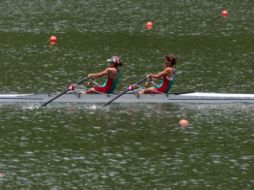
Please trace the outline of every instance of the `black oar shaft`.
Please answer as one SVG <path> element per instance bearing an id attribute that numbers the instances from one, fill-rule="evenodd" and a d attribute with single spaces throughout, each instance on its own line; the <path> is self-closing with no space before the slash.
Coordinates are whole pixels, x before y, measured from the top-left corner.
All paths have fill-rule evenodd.
<path id="1" fill-rule="evenodd" d="M 123 95 L 129 91 L 129 88 L 127 88 L 127 89 L 112 99 L 103 105 L 106 106 L 110 104 Z M 134 84 L 138 85 L 145 81 L 146 80 L 148 79 L 146 77 L 142 79 L 136 83 Z"/>
<path id="2" fill-rule="evenodd" d="M 53 101 L 61 96 L 71 90 L 68 89 L 68 88 L 61 93 L 56 96 L 43 104 L 40 106 L 42 107 L 46 106 Z M 86 80 L 87 80 L 87 77 L 83 79 L 76 83 L 76 84 L 80 85 L 81 84 Z"/>
<path id="3" fill-rule="evenodd" d="M 110 104 L 121 96 L 129 91 L 128 89 L 124 91 L 112 99 L 103 105 L 106 106 Z"/>
<path id="4" fill-rule="evenodd" d="M 56 99 L 69 91 L 69 89 L 66 89 L 66 90 L 56 96 L 48 101 L 41 105 L 41 107 L 43 107 L 47 105 Z"/>

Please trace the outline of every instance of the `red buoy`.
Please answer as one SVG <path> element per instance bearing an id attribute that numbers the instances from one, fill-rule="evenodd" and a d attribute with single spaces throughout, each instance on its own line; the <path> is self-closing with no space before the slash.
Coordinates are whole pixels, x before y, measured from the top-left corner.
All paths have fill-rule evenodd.
<path id="1" fill-rule="evenodd" d="M 187 125 L 189 124 L 188 120 L 185 119 L 181 119 L 179 122 L 180 126 L 183 127 L 189 126 Z"/>
<path id="2" fill-rule="evenodd" d="M 57 37 L 53 35 L 51 36 L 50 37 L 50 43 L 51 45 L 55 45 L 57 41 Z"/>
<path id="3" fill-rule="evenodd" d="M 146 23 L 146 27 L 149 31 L 150 30 L 153 28 L 153 22 L 149 21 Z"/>
<path id="4" fill-rule="evenodd" d="M 222 10 L 221 15 L 224 17 L 228 17 L 229 14 L 227 10 Z"/>

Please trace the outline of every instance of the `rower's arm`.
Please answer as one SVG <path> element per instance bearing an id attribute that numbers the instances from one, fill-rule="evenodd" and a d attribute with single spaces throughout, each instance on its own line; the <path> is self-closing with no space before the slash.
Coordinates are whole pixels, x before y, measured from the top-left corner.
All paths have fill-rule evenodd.
<path id="1" fill-rule="evenodd" d="M 168 74 L 168 70 L 166 69 L 161 72 L 157 74 L 151 74 L 151 76 L 152 78 L 159 79 Z"/>
<path id="2" fill-rule="evenodd" d="M 88 75 L 89 78 L 99 78 L 103 76 L 108 75 L 108 71 L 109 73 L 108 69 L 106 69 L 102 71 L 97 73 L 93 73 Z"/>

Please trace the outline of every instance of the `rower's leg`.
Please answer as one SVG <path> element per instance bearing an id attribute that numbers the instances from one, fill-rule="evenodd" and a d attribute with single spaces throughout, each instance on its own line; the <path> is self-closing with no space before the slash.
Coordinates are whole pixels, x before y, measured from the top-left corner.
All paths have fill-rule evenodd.
<path id="1" fill-rule="evenodd" d="M 96 88 L 92 88 L 83 92 L 86 94 L 105 94 L 105 92 L 103 91 L 99 91 L 98 88 L 94 89 Z"/>
<path id="2" fill-rule="evenodd" d="M 152 87 L 149 88 L 145 89 L 144 89 L 139 92 L 139 94 L 161 94 L 156 88 Z"/>
<path id="3" fill-rule="evenodd" d="M 91 88 L 85 91 L 82 92 L 85 94 L 97 94 L 97 93 L 94 88 Z"/>

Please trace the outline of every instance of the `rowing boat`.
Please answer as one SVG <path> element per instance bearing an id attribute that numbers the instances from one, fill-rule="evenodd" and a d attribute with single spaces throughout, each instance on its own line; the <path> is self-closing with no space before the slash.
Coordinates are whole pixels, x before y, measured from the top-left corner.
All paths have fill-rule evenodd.
<path id="1" fill-rule="evenodd" d="M 219 103 L 217 104 L 226 103 L 254 103 L 254 94 L 241 94 L 219 93 L 190 92 L 192 93 L 171 93 L 167 95 L 163 94 L 146 94 L 138 96 L 134 93 L 125 94 L 116 100 L 114 101 L 117 103 L 206 103 L 204 104 L 211 103 Z M 86 94 L 70 92 L 63 95 L 53 102 L 64 103 L 105 103 L 109 101 L 118 94 Z M 18 103 L 44 103 L 48 101 L 57 94 L 41 93 L 43 94 L 0 94 L 0 103 L 2 104 L 7 103 L 5 104 Z"/>

